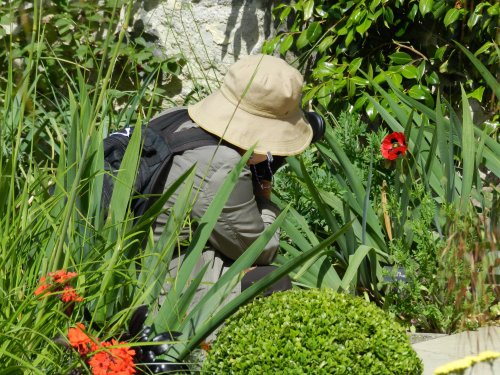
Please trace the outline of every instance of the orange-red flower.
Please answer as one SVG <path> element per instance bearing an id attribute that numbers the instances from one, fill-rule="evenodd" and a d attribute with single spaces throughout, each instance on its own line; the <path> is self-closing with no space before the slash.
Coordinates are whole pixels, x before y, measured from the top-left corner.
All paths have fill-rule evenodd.
<path id="1" fill-rule="evenodd" d="M 48 289 L 50 288 L 50 284 L 46 284 L 46 278 L 45 276 L 41 276 L 39 284 L 40 283 L 39 287 L 35 290 L 34 294 L 37 295 L 39 295 L 43 293 Z"/>
<path id="2" fill-rule="evenodd" d="M 83 301 L 83 298 L 77 294 L 74 288 L 69 285 L 70 281 L 78 275 L 74 272 L 67 272 L 63 270 L 59 270 L 54 272 L 50 272 L 47 277 L 43 276 L 40 279 L 39 285 L 33 294 L 37 295 L 41 295 L 51 291 L 54 292 L 60 292 L 59 297 L 62 301 L 66 303 L 71 302 L 79 302 Z"/>
<path id="3" fill-rule="evenodd" d="M 206 341 L 202 341 L 200 344 L 200 348 L 205 351 L 208 352 L 211 350 L 211 343 L 210 343 Z"/>
<path id="4" fill-rule="evenodd" d="M 92 370 L 92 375 L 131 375 L 136 373 L 133 357 L 135 355 L 135 351 L 127 346 L 123 346 L 124 343 L 120 343 L 113 339 L 111 343 L 107 342 L 102 343 L 103 350 L 94 354 L 88 362 Z M 122 345 L 119 347 L 113 347 L 117 345 Z"/>
<path id="5" fill-rule="evenodd" d="M 77 294 L 74 288 L 68 285 L 66 286 L 65 286 L 61 296 L 60 297 L 62 301 L 66 303 L 71 302 L 82 302 L 84 298 Z"/>
<path id="6" fill-rule="evenodd" d="M 51 272 L 47 275 L 51 277 L 55 283 L 63 284 L 67 284 L 68 281 L 77 276 L 77 273 L 73 272 L 67 272 L 63 270 L 57 270 L 59 271 Z"/>
<path id="7" fill-rule="evenodd" d="M 85 326 L 81 323 L 77 323 L 75 328 L 69 328 L 68 333 L 68 339 L 71 346 L 78 350 L 79 354 L 83 356 L 89 353 L 89 352 L 97 350 L 98 346 L 85 332 Z"/>
<path id="8" fill-rule="evenodd" d="M 400 132 L 395 132 L 386 136 L 383 140 L 381 146 L 381 152 L 383 157 L 389 160 L 394 160 L 400 155 L 405 155 L 407 150 L 406 137 L 405 139 L 404 133 Z"/>

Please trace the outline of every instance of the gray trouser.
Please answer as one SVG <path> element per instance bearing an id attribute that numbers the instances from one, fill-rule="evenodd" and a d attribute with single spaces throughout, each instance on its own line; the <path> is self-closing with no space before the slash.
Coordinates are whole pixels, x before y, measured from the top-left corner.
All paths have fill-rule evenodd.
<path id="1" fill-rule="evenodd" d="M 207 263 L 208 267 L 196 292 L 187 313 L 189 313 L 195 305 L 196 306 L 210 289 L 228 269 L 230 265 L 223 260 L 215 250 L 204 250 L 194 269 L 190 277 L 190 281 L 195 278 Z M 172 287 L 172 284 L 175 280 L 179 268 L 184 258 L 185 254 L 182 254 L 172 260 L 169 265 L 169 273 L 163 287 L 163 292 L 159 300 L 160 307 L 163 302 L 165 297 L 165 296 Z M 219 307 L 223 306 L 240 294 L 241 290 L 241 284 L 238 282 L 226 299 L 218 302 Z M 215 332 L 207 338 L 207 341 L 212 341 L 215 337 Z"/>

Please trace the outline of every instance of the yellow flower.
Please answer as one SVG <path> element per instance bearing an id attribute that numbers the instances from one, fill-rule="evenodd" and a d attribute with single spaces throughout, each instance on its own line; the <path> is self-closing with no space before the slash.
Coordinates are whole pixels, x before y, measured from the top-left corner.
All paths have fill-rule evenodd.
<path id="1" fill-rule="evenodd" d="M 479 362 L 487 361 L 491 361 L 497 358 L 500 358 L 500 352 L 486 351 L 481 353 L 476 356 L 468 356 L 462 359 L 457 360 L 436 368 L 433 375 L 445 375 L 453 373 L 463 373 L 466 369 Z"/>
<path id="2" fill-rule="evenodd" d="M 434 375 L 444 375 L 457 372 L 462 372 L 466 369 L 472 366 L 473 362 L 470 356 L 449 363 L 443 366 L 438 367 L 434 372 Z"/>
<path id="3" fill-rule="evenodd" d="M 476 356 L 477 362 L 488 361 L 490 361 L 496 359 L 500 357 L 500 352 L 488 351 L 484 351 Z"/>

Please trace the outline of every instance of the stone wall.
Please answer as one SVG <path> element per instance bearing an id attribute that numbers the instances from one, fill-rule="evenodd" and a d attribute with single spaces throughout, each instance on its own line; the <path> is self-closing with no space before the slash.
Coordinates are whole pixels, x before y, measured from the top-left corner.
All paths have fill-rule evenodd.
<path id="1" fill-rule="evenodd" d="M 177 103 L 181 103 L 193 90 L 194 85 L 205 88 L 209 92 L 218 86 L 226 71 L 227 67 L 244 55 L 260 53 L 264 40 L 271 34 L 272 28 L 271 12 L 273 0 L 143 0 L 134 13 L 133 28 L 140 29 L 159 44 L 167 56 L 179 54 L 185 57 L 187 64 L 184 70 L 184 76 L 179 80 L 174 80 L 169 88 L 169 92 Z"/>

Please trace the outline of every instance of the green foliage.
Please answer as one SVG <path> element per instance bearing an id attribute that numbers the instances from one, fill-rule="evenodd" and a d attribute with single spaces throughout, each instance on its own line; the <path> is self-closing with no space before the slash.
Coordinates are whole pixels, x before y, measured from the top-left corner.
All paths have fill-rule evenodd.
<path id="1" fill-rule="evenodd" d="M 257 374 L 274 372 L 292 374 L 342 374 L 346 373 L 369 374 L 422 374 L 422 364 L 413 350 L 403 329 L 385 313 L 374 305 L 358 297 L 335 293 L 328 289 L 318 290 L 297 290 L 275 293 L 268 297 L 257 300 L 241 308 L 227 323 L 218 335 L 202 369 L 202 373 L 212 374 L 216 373 Z"/>
<path id="2" fill-rule="evenodd" d="M 370 161 L 374 158 L 379 161 L 382 156 L 372 150 L 379 150 L 381 140 L 383 136 L 382 131 L 377 134 L 367 130 L 367 124 L 361 120 L 359 115 L 346 112 L 342 112 L 337 119 L 333 118 L 334 126 L 331 133 L 348 158 L 363 181 L 367 181 L 370 168 Z M 291 202 L 293 207 L 304 217 L 314 230 L 315 234 L 329 230 L 327 224 L 316 207 L 313 199 L 306 185 L 294 174 L 292 168 L 286 164 L 274 177 L 275 192 L 282 202 Z M 341 184 L 333 175 L 329 165 L 325 162 L 317 148 L 314 145 L 299 156 L 314 183 L 324 197 L 328 196 L 331 200 L 340 200 L 344 192 Z M 374 182 L 375 187 L 380 177 L 375 175 Z M 339 171 L 339 177 L 346 178 L 343 172 Z M 335 213 L 342 216 L 342 209 Z"/>
<path id="3" fill-rule="evenodd" d="M 142 30 L 126 30 L 123 43 L 117 39 L 121 29 L 128 26 L 128 20 L 125 11 L 130 1 L 126 0 L 97 2 L 93 1 L 68 1 L 54 0 L 44 3 L 43 8 L 37 9 L 35 5 L 16 0 L 11 2 L 0 10 L 0 17 L 3 21 L 0 36 L 0 42 L 3 46 L 0 58 L 2 72 L 7 70 L 9 60 L 13 61 L 14 77 L 18 75 L 27 64 L 30 51 L 30 43 L 36 43 L 37 60 L 34 62 L 38 71 L 46 73 L 40 76 L 37 86 L 39 92 L 48 93 L 53 90 L 66 92 L 66 85 L 73 83 L 70 77 L 74 77 L 78 68 L 84 72 L 88 84 L 95 85 L 101 71 L 109 66 L 108 58 L 114 49 L 118 48 L 116 68 L 113 72 L 113 80 L 117 82 L 117 98 L 127 94 L 126 90 L 134 90 L 141 86 L 147 75 L 159 69 L 167 75 L 179 73 L 181 67 L 179 58 L 166 56 L 159 46 L 152 41 L 150 35 L 142 34 Z"/>
<path id="4" fill-rule="evenodd" d="M 491 71 L 498 69 L 498 36 L 496 28 L 499 22 L 500 5 L 494 1 L 465 2 L 452 0 L 433 0 L 385 1 L 381 0 L 355 1 L 298 0 L 274 7 L 274 14 L 280 24 L 277 35 L 267 41 L 263 48 L 265 53 L 279 52 L 282 56 L 290 52 L 296 56 L 308 75 L 308 81 L 303 99 L 305 103 L 312 99 L 325 109 L 337 114 L 342 110 L 364 111 L 371 120 L 375 119 L 377 111 L 374 105 L 363 96 L 363 91 L 374 93 L 369 80 L 374 80 L 377 84 L 386 85 L 388 79 L 411 97 L 429 106 L 434 106 L 434 94 L 438 89 L 453 105 L 461 100 L 460 83 L 466 88 L 468 95 L 482 105 L 486 118 L 495 115 L 497 98 L 492 97 L 491 91 L 477 70 L 473 69 L 471 62 L 462 55 L 452 41 L 456 40 L 467 47 Z"/>
<path id="5" fill-rule="evenodd" d="M 128 201 L 135 177 L 141 141 L 141 132 L 134 132 L 114 185 L 113 196 L 106 216 L 100 206 L 103 177 L 103 139 L 110 129 L 125 122 L 138 127 L 149 118 L 156 97 L 144 101 L 145 96 L 156 95 L 145 83 L 139 91 L 132 91 L 129 105 L 118 113 L 112 104 L 117 90 L 110 86 L 121 62 L 122 43 L 126 35 L 126 28 L 121 28 L 115 40 L 106 57 L 99 61 L 97 74 L 82 74 L 76 68 L 65 89 L 46 93 L 36 84 L 41 78 L 38 62 L 43 55 L 30 42 L 19 86 L 13 79 L 6 79 L 0 96 L 4 100 L 0 109 L 0 141 L 2 148 L 0 155 L 0 268 L 0 368 L 36 374 L 66 374 L 85 365 L 78 355 L 62 346 L 69 328 L 80 322 L 97 324 L 101 329 L 91 329 L 102 341 L 117 338 L 126 331 L 131 313 L 145 303 L 150 311 L 146 324 L 153 327 L 153 333 L 177 331 L 182 334 L 166 355 L 170 361 L 180 361 L 242 304 L 246 303 L 276 280 L 330 246 L 346 228 L 330 236 L 301 257 L 296 258 L 227 304 L 223 304 L 244 270 L 251 266 L 282 221 L 286 212 L 232 265 L 197 304 L 191 303 L 207 268 L 194 270 L 223 206 L 250 154 L 250 150 L 230 174 L 193 232 L 174 282 L 176 287 L 170 288 L 161 307 L 158 305 L 171 259 L 180 252 L 179 236 L 187 222 L 192 204 L 192 169 L 188 171 L 159 198 L 155 204 L 140 219 L 132 218 Z M 85 301 L 68 306 L 54 296 L 39 299 L 34 293 L 42 276 L 59 269 L 78 273 L 73 285 Z M 181 189 L 159 240 L 153 241 L 151 226 L 165 203 L 177 189 Z M 16 69 L 9 61 L 5 77 L 14 77 Z M 123 19 L 129 19 L 133 3 L 128 1 Z M 43 15 L 33 12 L 33 24 L 38 25 Z M 42 40 L 44 35 L 39 28 L 33 35 Z M 40 2 L 35 1 L 32 10 L 42 9 Z M 151 82 L 156 75 L 150 74 L 147 82 Z M 36 157 L 42 153 L 49 157 Z"/>
<path id="6" fill-rule="evenodd" d="M 304 286 L 315 287 L 327 286 L 336 290 L 341 287 L 352 292 L 357 292 L 361 290 L 377 291 L 375 286 L 382 275 L 380 263 L 386 258 L 386 245 L 381 225 L 376 212 L 370 203 L 377 194 L 377 187 L 386 174 L 373 167 L 374 163 L 382 158 L 378 154 L 382 133 L 376 134 L 367 131 L 367 125 L 360 120 L 359 116 L 343 113 L 338 120 L 333 116 L 326 118 L 333 121 L 336 127 L 327 126 L 325 140 L 315 145 L 317 151 L 296 157 L 288 158 L 289 165 L 278 174 L 275 202 L 283 206 L 285 201 L 298 203 L 297 212 L 285 220 L 283 232 L 291 241 L 285 238 L 282 243 L 283 255 L 278 257 L 277 262 L 281 263 L 303 251 L 343 225 L 353 221 L 352 227 L 324 256 L 306 265 L 292 274 L 296 282 Z M 299 186 L 301 190 L 293 192 L 294 185 Z M 350 279 L 347 285 L 340 280 Z M 314 163 L 310 163 L 310 154 Z"/>
<path id="7" fill-rule="evenodd" d="M 379 154 L 381 133 L 365 136 L 372 146 L 372 156 L 368 164 L 359 148 L 349 142 L 342 142 L 345 129 L 343 122 L 337 121 L 335 131 L 328 127 L 324 140 L 316 144 L 318 166 L 325 166 L 328 184 L 342 187 L 336 192 L 323 191 L 322 182 L 311 178 L 313 174 L 305 169 L 302 162 L 295 158 L 288 158 L 293 178 L 298 180 L 309 192 L 302 197 L 310 197 L 313 206 L 326 224 L 323 231 L 312 231 L 307 215 L 292 211 L 293 216 L 285 221 L 283 230 L 289 238 L 281 243 L 284 254 L 277 258 L 278 263 L 303 252 L 308 245 L 319 242 L 329 229 L 353 221 L 352 227 L 326 254 L 305 265 L 291 275 L 297 283 L 308 287 L 327 286 L 346 289 L 352 292 L 366 292 L 379 301 L 385 300 L 385 306 L 393 311 L 409 325 L 413 320 L 419 329 L 449 332 L 460 328 L 465 318 L 470 315 L 475 319 L 481 314 L 488 320 L 486 312 L 498 296 L 496 284 L 490 286 L 496 257 L 491 247 L 496 235 L 492 228 L 498 228 L 498 215 L 494 213 L 498 203 L 498 178 L 500 174 L 500 151 L 494 132 L 490 135 L 487 126 L 482 130 L 474 126 L 466 93 L 462 92 L 462 114 L 458 116 L 449 102 L 441 103 L 441 97 L 435 97 L 436 107 L 429 108 L 401 91 L 389 80 L 392 94 L 371 81 L 386 106 L 380 104 L 373 96 L 366 95 L 382 117 L 389 131 L 405 133 L 408 146 L 407 156 L 391 161 L 382 159 Z M 406 270 L 408 285 L 394 280 L 382 285 L 381 264 L 394 265 L 395 272 L 401 267 Z M 450 240 L 457 237 L 456 225 L 477 229 L 477 233 L 484 233 L 476 241 L 468 240 L 451 246 Z M 448 256 L 457 262 L 453 271 L 458 275 L 454 280 L 447 271 Z M 483 264 L 481 274 L 466 271 L 476 261 Z M 356 256 L 363 257 L 355 276 L 351 278 Z M 485 285 L 477 290 L 464 288 L 467 281 Z M 498 83 L 484 76 L 493 91 L 498 90 Z M 449 289 L 448 281 L 457 286 L 448 297 L 442 292 Z M 347 274 L 352 282 L 347 284 L 341 281 Z M 480 71 L 484 72 L 485 66 L 475 60 Z M 452 304 L 462 294 L 463 303 Z M 369 255 L 364 252 L 372 249 Z"/>
<path id="8" fill-rule="evenodd" d="M 387 124 L 395 131 L 400 131 L 404 128 L 408 138 L 409 150 L 407 157 L 397 160 L 387 193 L 389 197 L 387 205 L 382 205 L 386 232 L 390 243 L 390 251 L 397 268 L 404 267 L 407 273 L 407 284 L 394 282 L 389 290 L 386 306 L 408 323 L 416 325 L 419 329 L 450 332 L 463 328 L 468 319 L 484 322 L 489 319 L 488 310 L 498 296 L 496 281 L 491 281 L 496 256 L 492 246 L 494 236 L 492 228 L 498 228 L 498 216 L 493 212 L 498 203 L 498 189 L 496 182 L 500 174 L 497 141 L 487 134 L 487 129 L 482 131 L 474 127 L 465 92 L 462 91 L 462 115 L 458 118 L 449 103 L 441 104 L 438 97 L 435 110 L 424 106 L 390 85 L 400 101 L 393 101 L 387 92 L 377 86 L 378 92 L 387 99 L 396 116 L 392 117 L 382 106 L 376 105 Z M 498 89 L 498 83 L 488 81 L 494 91 Z"/>
<path id="9" fill-rule="evenodd" d="M 0 92 L 8 92 L 10 84 L 20 88 L 26 81 L 31 87 L 24 93 L 27 95 L 25 121 L 30 124 L 31 134 L 23 130 L 20 158 L 27 159 L 29 142 L 33 141 L 38 145 L 30 155 L 39 161 L 52 160 L 59 151 L 58 138 L 66 136 L 70 129 L 60 126 L 68 124 L 68 119 L 62 115 L 69 111 L 69 91 L 80 91 L 75 84 L 78 74 L 82 75 L 90 93 L 98 91 L 105 74 L 109 75 L 107 80 L 109 88 L 106 92 L 105 104 L 120 108 L 130 103 L 136 92 L 146 86 L 146 90 L 141 97 L 142 106 L 158 109 L 166 92 L 162 86 L 181 71 L 184 61 L 180 56 L 167 56 L 151 37 L 130 26 L 132 0 L 104 1 L 57 0 L 29 2 L 14 0 L 0 6 L 0 70 L 3 74 L 0 78 Z M 112 128 L 121 125 L 111 112 L 108 117 L 97 119 Z M 10 106 L 9 96 L 0 96 L 0 106 Z M 11 151 L 7 145 L 2 145 L 2 152 L 7 154 Z M 17 127 L 6 126 L 7 135 Z M 132 113 L 131 119 L 136 121 L 137 113 Z M 16 95 L 17 88 L 11 94 Z"/>
<path id="10" fill-rule="evenodd" d="M 386 297 L 385 306 L 407 325 L 426 332 L 437 332 L 450 333 L 465 329 L 474 329 L 496 318 L 496 314 L 489 309 L 496 304 L 499 295 L 495 269 L 498 262 L 495 258 L 495 229 L 483 223 L 484 217 L 490 217 L 493 207 L 485 207 L 484 214 L 469 213 L 465 216 L 460 214 L 454 207 L 443 208 L 443 215 L 448 223 L 445 232 L 446 240 L 439 239 L 435 232 L 416 233 L 420 241 L 414 250 L 409 251 L 402 240 L 394 240 L 391 245 L 391 252 L 396 269 L 403 267 L 406 271 L 406 281 L 390 282 Z M 421 218 L 415 223 L 411 223 L 412 227 L 433 227 L 430 219 Z M 423 204 L 428 206 L 429 202 Z"/>

